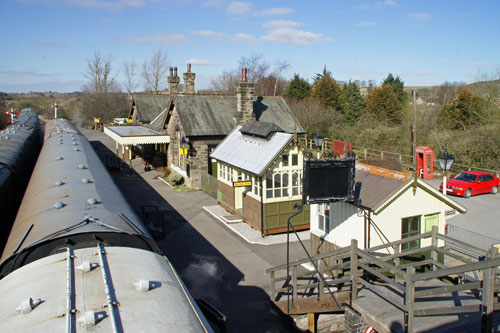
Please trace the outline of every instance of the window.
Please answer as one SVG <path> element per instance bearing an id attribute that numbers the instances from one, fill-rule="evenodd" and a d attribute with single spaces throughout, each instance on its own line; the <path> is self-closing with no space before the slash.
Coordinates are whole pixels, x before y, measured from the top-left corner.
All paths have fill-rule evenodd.
<path id="1" fill-rule="evenodd" d="M 260 181 L 257 180 L 257 178 L 253 178 L 252 180 L 253 186 L 253 193 L 258 196 L 260 196 L 261 195 L 260 190 Z"/>
<path id="2" fill-rule="evenodd" d="M 292 174 L 292 195 L 294 196 L 302 194 L 301 181 L 302 172 L 300 171 L 293 171 Z"/>
<path id="3" fill-rule="evenodd" d="M 293 154 L 291 155 L 292 161 L 292 166 L 297 166 L 299 165 L 298 158 L 298 154 Z"/>
<path id="4" fill-rule="evenodd" d="M 272 181 L 273 177 L 272 174 L 267 174 L 266 177 L 266 197 L 269 198 L 273 198 Z"/>
<path id="5" fill-rule="evenodd" d="M 402 239 L 421 234 L 420 233 L 420 224 L 421 216 L 416 216 L 414 217 L 406 218 L 402 219 Z M 413 241 L 401 245 L 401 250 L 404 251 L 419 248 L 420 246 L 420 240 L 413 240 Z"/>
<path id="6" fill-rule="evenodd" d="M 288 154 L 284 154 L 283 156 L 282 154 L 282 167 L 286 167 L 289 166 L 289 156 Z"/>
<path id="7" fill-rule="evenodd" d="M 318 229 L 326 233 L 330 232 L 330 204 L 322 203 L 318 205 Z"/>
<path id="8" fill-rule="evenodd" d="M 272 174 L 266 174 L 266 198 L 272 198 L 289 197 L 289 172 L 279 172 Z"/>

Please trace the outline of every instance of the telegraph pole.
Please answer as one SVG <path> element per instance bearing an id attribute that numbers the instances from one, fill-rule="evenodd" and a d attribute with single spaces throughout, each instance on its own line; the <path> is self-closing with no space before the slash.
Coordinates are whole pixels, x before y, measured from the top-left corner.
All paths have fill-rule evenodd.
<path id="1" fill-rule="evenodd" d="M 412 149 L 413 155 L 413 167 L 415 171 L 417 171 L 416 168 L 416 94 L 415 90 L 412 90 L 413 100 L 413 124 L 412 128 L 413 136 L 413 145 Z"/>

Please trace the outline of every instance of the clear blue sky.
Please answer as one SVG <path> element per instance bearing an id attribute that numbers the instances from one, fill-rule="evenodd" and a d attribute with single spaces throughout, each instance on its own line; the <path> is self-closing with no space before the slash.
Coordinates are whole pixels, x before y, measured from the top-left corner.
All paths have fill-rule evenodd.
<path id="1" fill-rule="evenodd" d="M 86 80 L 84 76 L 86 61 L 97 50 L 112 57 L 118 81 L 124 81 L 120 71 L 124 61 L 134 61 L 141 64 L 159 49 L 167 50 L 170 63 L 184 72 L 187 61 L 193 64 L 193 72 L 197 73 L 196 88 L 207 88 L 211 79 L 223 71 L 236 68 L 242 56 L 261 54 L 271 63 L 278 61 L 288 61 L 291 66 L 285 77 L 291 78 L 294 72 L 309 80 L 326 65 L 337 80 L 373 80 L 380 82 L 390 72 L 401 77 L 406 85 L 438 85 L 446 80 L 474 82 L 480 72 L 493 72 L 500 64 L 500 1 L 476 1 L 452 0 L 429 1 L 383 0 L 379 1 L 319 0 L 265 0 L 259 1 L 191 0 L 0 0 L 0 28 L 2 39 L 0 54 L 0 91 L 15 92 L 40 91 L 55 91 L 66 92 L 80 90 Z"/>

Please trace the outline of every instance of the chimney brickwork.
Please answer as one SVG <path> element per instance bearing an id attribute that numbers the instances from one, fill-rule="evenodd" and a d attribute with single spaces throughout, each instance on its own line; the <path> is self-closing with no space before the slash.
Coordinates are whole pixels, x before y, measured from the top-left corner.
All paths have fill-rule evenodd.
<path id="1" fill-rule="evenodd" d="M 172 68 L 171 66 L 170 69 L 170 76 L 168 77 L 169 91 L 170 94 L 178 94 L 179 92 L 180 77 L 178 77 L 177 72 L 177 67 Z"/>
<path id="2" fill-rule="evenodd" d="M 184 82 L 184 93 L 187 94 L 195 94 L 195 78 L 196 74 L 191 72 L 191 64 L 187 64 L 187 72 L 183 74 Z"/>
<path id="3" fill-rule="evenodd" d="M 247 77 L 247 69 L 243 67 L 242 72 L 242 80 L 238 84 L 236 88 L 237 103 L 237 107 L 236 114 L 237 125 L 242 125 L 256 119 L 253 110 L 253 98 L 255 90 L 255 84 L 248 82 Z"/>

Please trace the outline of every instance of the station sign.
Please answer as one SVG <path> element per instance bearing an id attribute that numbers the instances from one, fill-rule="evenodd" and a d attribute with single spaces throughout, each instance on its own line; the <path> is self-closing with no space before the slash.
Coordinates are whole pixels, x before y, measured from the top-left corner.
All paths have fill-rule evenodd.
<path id="1" fill-rule="evenodd" d="M 233 182 L 233 187 L 248 187 L 252 186 L 252 182 L 251 180 L 247 180 L 245 181 L 241 181 Z"/>

